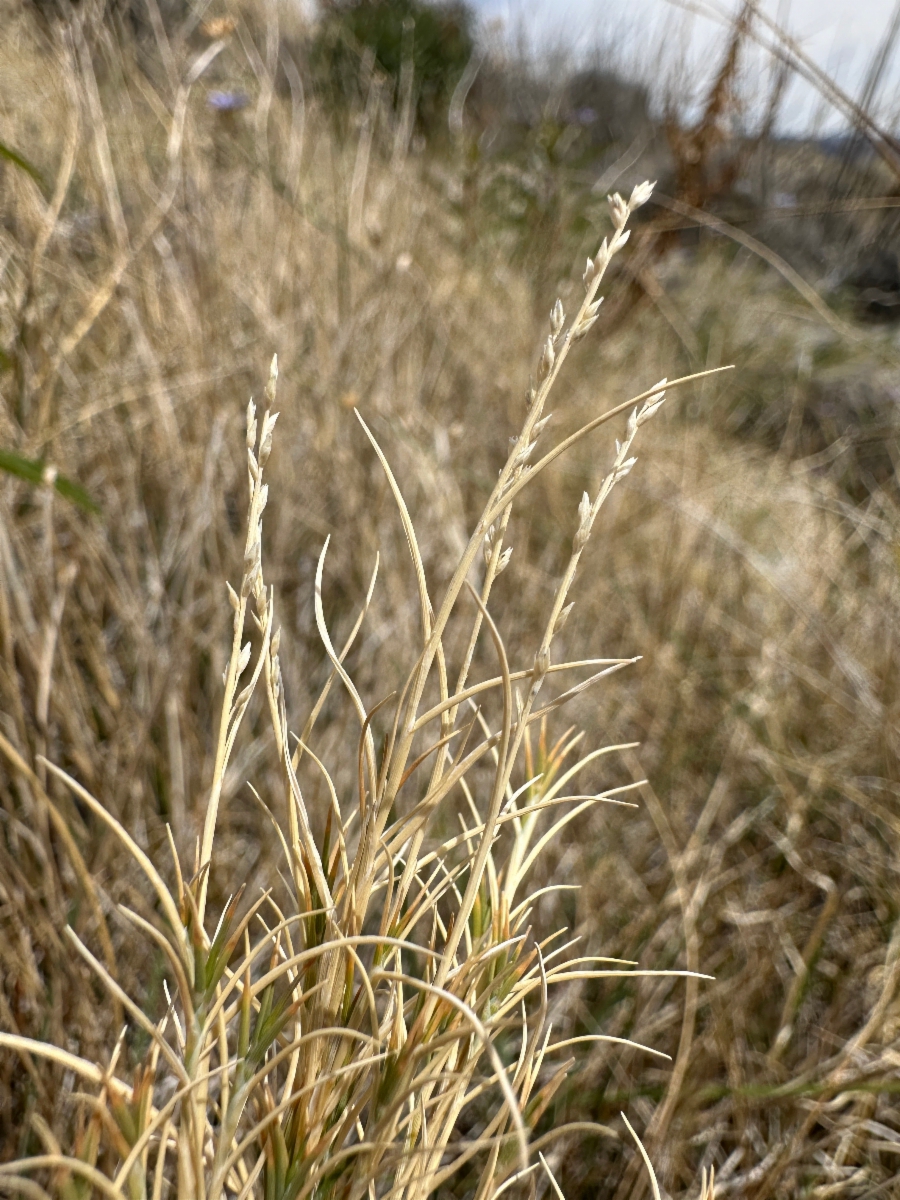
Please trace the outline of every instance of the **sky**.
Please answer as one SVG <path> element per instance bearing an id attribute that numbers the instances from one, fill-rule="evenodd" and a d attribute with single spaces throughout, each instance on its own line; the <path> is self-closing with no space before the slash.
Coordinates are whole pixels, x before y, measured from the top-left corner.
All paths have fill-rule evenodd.
<path id="1" fill-rule="evenodd" d="M 597 42 L 611 42 L 629 57 L 652 59 L 675 51 L 700 68 L 715 61 L 714 47 L 722 26 L 699 15 L 688 16 L 673 0 L 481 0 L 479 6 L 486 15 L 500 16 L 508 26 L 525 27 L 530 37 L 559 48 L 583 49 Z M 762 0 L 761 8 L 788 29 L 812 58 L 855 98 L 860 92 L 867 68 L 893 18 L 900 0 Z M 836 131 L 843 123 L 824 108 L 808 84 L 795 82 L 786 99 L 782 126 L 785 132 L 801 132 L 815 124 L 825 132 Z M 900 38 L 885 73 L 881 101 L 886 109 L 900 108 Z M 739 0 L 698 0 L 705 7 L 733 13 Z"/>

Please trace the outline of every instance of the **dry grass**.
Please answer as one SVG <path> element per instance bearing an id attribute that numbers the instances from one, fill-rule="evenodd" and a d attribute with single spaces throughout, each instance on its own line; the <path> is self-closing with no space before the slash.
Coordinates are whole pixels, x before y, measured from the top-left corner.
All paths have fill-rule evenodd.
<path id="1" fill-rule="evenodd" d="M 580 495 L 600 496 L 609 461 L 599 434 L 536 476 L 502 534 L 516 554 L 494 585 L 501 548 L 483 565 L 478 521 L 542 414 L 543 398 L 522 419 L 535 342 L 547 338 L 507 234 L 455 206 L 454 164 L 408 154 L 411 131 L 378 95 L 344 142 L 278 53 L 280 30 L 237 8 L 238 27 L 190 91 L 181 86 L 207 45 L 196 34 L 153 51 L 149 76 L 136 69 L 131 51 L 95 31 L 91 45 L 50 46 L 16 13 L 0 48 L 4 137 L 39 167 L 45 186 L 8 167 L 3 174 L 2 445 L 51 463 L 86 487 L 102 509 L 94 519 L 49 491 L 3 477 L 0 567 L 1 1029 L 107 1067 L 125 1015 L 63 934 L 67 925 L 152 1020 L 149 1029 L 132 1013 L 105 1096 L 109 1112 L 135 1098 L 124 1078 L 157 1056 L 156 1089 L 185 1066 L 173 1015 L 208 1004 L 197 1078 L 240 1049 L 241 1014 L 263 1003 L 269 954 L 293 990 L 329 983 L 305 1001 L 304 1028 L 325 1028 L 346 987 L 377 983 L 374 1012 L 358 1005 L 360 1042 L 347 1056 L 347 1100 L 363 1104 L 383 1066 L 363 1061 L 410 1044 L 411 1076 L 376 1137 L 348 1132 L 347 1145 L 377 1143 L 379 1187 L 426 1191 L 444 1146 L 494 1145 L 440 1187 L 465 1195 L 515 1169 L 516 1112 L 537 1123 L 535 1142 L 570 1119 L 614 1127 L 550 1144 L 545 1157 L 565 1193 L 637 1197 L 648 1185 L 640 1159 L 615 1132 L 623 1108 L 642 1135 L 665 1191 L 696 1194 L 702 1171 L 715 1165 L 717 1196 L 891 1194 L 900 1139 L 894 1112 L 900 1030 L 897 882 L 896 505 L 892 482 L 851 503 L 841 485 L 839 451 L 803 462 L 795 454 L 805 371 L 826 382 L 837 354 L 861 372 L 892 355 L 888 334 L 847 343 L 754 261 L 707 247 L 659 272 L 671 303 L 641 308 L 597 349 L 603 321 L 574 351 L 554 394 L 553 444 L 683 362 L 683 373 L 737 361 L 743 385 L 717 375 L 672 396 L 646 432 L 647 460 L 617 486 L 570 596 L 562 594 Z M 419 950 L 380 961 L 333 948 L 334 933 L 280 922 L 332 889 L 342 938 L 388 934 L 389 828 L 416 810 L 392 792 L 427 743 L 399 733 L 383 758 L 399 695 L 433 709 L 440 697 L 433 626 L 451 595 L 463 620 L 444 634 L 451 695 L 480 609 L 462 588 L 457 564 L 469 563 L 501 637 L 481 629 L 471 679 L 501 678 L 503 643 L 527 707 L 561 608 L 576 603 L 560 639 L 568 659 L 644 657 L 597 691 L 579 695 L 529 743 L 510 683 L 489 694 L 463 753 L 489 747 L 469 775 L 472 799 L 430 815 L 417 854 L 447 844 L 447 892 L 422 898 Z M 116 1172 L 152 1114 L 90 1119 L 67 1065 L 20 1051 L 0 1056 L 2 1159 L 90 1149 L 102 1123 L 101 1170 Z M 211 732 L 230 717 L 240 651 L 221 584 L 242 574 L 247 463 L 239 449 L 256 367 L 278 347 L 280 420 L 268 475 L 264 593 L 250 555 L 251 659 L 260 680 L 227 763 Z M 585 766 L 578 795 L 631 786 L 638 810 L 594 806 L 558 832 L 532 869 L 529 889 L 577 882 L 580 892 L 539 895 L 528 919 L 508 897 L 531 821 L 509 822 L 494 848 L 475 826 L 498 821 L 510 793 L 543 771 L 527 798 L 535 803 L 571 739 L 570 720 L 608 744 L 642 744 Z M 514 919 L 547 935 L 567 922 L 582 939 L 578 952 L 715 975 L 715 981 L 573 979 L 520 1022 L 480 1042 L 465 1024 L 504 980 L 488 950 L 500 943 L 520 991 L 538 983 L 531 941 L 515 942 Z M 169 1156 L 153 1148 L 126 1178 L 191 1162 L 182 1194 L 195 1194 L 210 1116 L 213 1149 L 230 1145 L 219 1118 L 241 1089 L 234 1075 L 225 1098 L 211 1079 L 173 1117 Z M 336 668 L 322 646 L 316 608 L 338 649 L 350 638 L 379 551 L 379 579 L 344 663 L 366 712 L 395 690 L 361 743 L 357 707 L 335 682 L 319 711 L 313 747 L 341 806 L 323 850 L 332 793 L 325 773 L 293 743 Z M 659 1047 L 675 1060 L 659 1067 L 628 1045 L 590 1043 L 541 1116 L 530 1104 L 554 1072 L 534 1073 L 541 1019 L 561 1038 L 600 1034 Z M 774 454 L 730 437 L 727 413 L 774 365 L 790 434 Z M 206 903 L 209 929 L 244 883 L 232 933 L 265 888 L 271 892 L 250 932 L 264 958 L 246 977 L 240 940 L 197 990 L 210 951 L 197 919 Z M 357 406 L 383 450 L 417 529 L 418 567 L 382 463 L 351 412 Z M 246 90 L 252 106 L 234 118 L 216 116 L 203 102 L 210 86 Z M 404 785 L 417 804 L 441 783 L 447 757 L 434 753 Z M 455 995 L 446 1041 L 416 1040 L 440 1001 L 423 983 Z M 117 913 L 122 904 L 165 931 L 175 950 L 153 949 Z M 166 893 L 137 871 L 117 829 L 127 830 L 169 883 Z M 494 1080 L 461 1114 L 439 1105 L 442 1089 Z M 285 1054 L 296 1081 L 322 1067 L 306 1044 Z M 388 822 L 366 853 L 345 822 Z M 343 1169 L 350 1192 L 370 1176 L 357 1148 Z M 304 982 L 289 959 L 307 945 L 321 975 Z M 310 815 L 308 835 L 287 795 L 294 771 Z M 421 1130 L 434 1157 L 391 1156 Z M 283 828 L 288 856 L 250 790 L 250 779 Z M 390 886 L 415 897 L 423 877 L 411 868 Z M 164 1044 L 155 1030 L 182 973 Z M 185 921 L 196 932 L 198 957 L 177 939 Z M 220 793 L 215 831 L 206 821 L 211 786 Z M 66 770 L 96 801 L 72 789 L 47 763 Z M 287 1048 L 298 1011 L 273 1032 Z M 432 928 L 443 966 L 426 969 Z M 218 988 L 226 1030 L 209 1023 Z M 179 891 L 165 823 L 186 879 Z M 432 742 L 454 732 L 436 713 Z M 508 1095 L 487 1043 L 509 1069 Z M 213 848 L 213 871 L 188 878 Z M 315 566 L 332 535 L 320 590 Z"/>

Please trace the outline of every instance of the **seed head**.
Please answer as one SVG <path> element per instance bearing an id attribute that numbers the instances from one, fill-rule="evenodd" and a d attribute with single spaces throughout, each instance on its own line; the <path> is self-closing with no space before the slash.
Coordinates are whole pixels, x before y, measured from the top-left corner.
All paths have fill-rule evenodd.
<path id="1" fill-rule="evenodd" d="M 633 212 L 638 208 L 644 205 L 649 199 L 656 185 L 656 181 L 652 182 L 646 181 L 635 186 L 628 203 L 629 212 Z"/>
<path id="2" fill-rule="evenodd" d="M 618 232 L 625 228 L 624 227 L 627 221 L 629 212 L 628 207 L 619 193 L 615 193 L 607 198 L 614 226 Z"/>

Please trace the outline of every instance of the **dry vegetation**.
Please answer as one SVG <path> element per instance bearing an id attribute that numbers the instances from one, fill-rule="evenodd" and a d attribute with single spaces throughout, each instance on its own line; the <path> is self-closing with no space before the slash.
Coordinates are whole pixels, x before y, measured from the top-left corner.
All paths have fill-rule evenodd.
<path id="1" fill-rule="evenodd" d="M 170 1016 L 164 1040 L 154 1029 L 167 1013 L 164 979 L 184 1006 L 222 1006 L 205 1031 L 208 1068 L 241 1047 L 257 1069 L 274 1051 L 247 1033 L 291 956 L 309 948 L 318 979 L 290 975 L 291 988 L 307 988 L 304 1029 L 322 1029 L 366 978 L 378 993 L 353 1018 L 361 1040 L 328 1069 L 347 1071 L 284 1119 L 287 1155 L 319 1135 L 318 1164 L 342 1137 L 356 1150 L 323 1180 L 284 1170 L 273 1133 L 265 1195 L 445 1194 L 483 1198 L 517 1165 L 516 1113 L 521 1106 L 565 1195 L 641 1200 L 650 1181 L 619 1116 L 622 1109 L 643 1138 L 665 1194 L 695 1196 L 716 1168 L 716 1196 L 897 1195 L 900 1146 L 900 764 L 898 764 L 897 609 L 900 607 L 893 425 L 854 439 L 839 411 L 829 427 L 821 404 L 858 386 L 884 390 L 897 373 L 890 328 L 860 326 L 848 308 L 808 295 L 748 244 L 732 237 L 671 246 L 672 208 L 637 225 L 634 244 L 610 266 L 609 315 L 574 347 L 543 413 L 527 397 L 557 290 L 572 315 L 584 299 L 575 253 L 592 254 L 613 229 L 605 204 L 587 198 L 579 223 L 567 223 L 563 195 L 550 238 L 545 207 L 524 240 L 477 201 L 481 165 L 463 148 L 416 152 L 411 96 L 395 103 L 373 75 L 346 123 L 336 122 L 305 83 L 286 8 L 234 5 L 235 29 L 219 42 L 153 21 L 138 44 L 98 23 L 75 24 L 65 39 L 11 4 L 0 14 L 0 141 L 16 147 L 41 176 L 3 163 L 0 190 L 0 446 L 43 464 L 44 486 L 0 474 L 0 1163 L 61 1150 L 87 1157 L 112 1179 L 149 1118 L 132 1093 L 75 1077 L 62 1057 L 39 1057 L 17 1039 L 39 1039 L 136 1083 L 135 1068 L 157 1061 L 160 1112 L 173 1100 L 162 1084 L 186 1062 Z M 369 739 L 346 688 L 330 686 L 318 714 L 312 755 L 298 753 L 288 731 L 301 735 L 335 665 L 323 645 L 321 621 L 341 648 L 369 604 L 343 663 L 368 714 L 409 677 L 437 702 L 439 673 L 421 652 L 446 595 L 460 597 L 445 643 L 451 696 L 479 610 L 454 574 L 498 485 L 498 471 L 522 471 L 513 437 L 554 411 L 534 458 L 598 415 L 646 391 L 660 378 L 738 364 L 674 392 L 640 436 L 638 467 L 616 484 L 568 597 L 561 593 L 584 492 L 597 498 L 624 433 L 627 411 L 534 477 L 503 533 L 515 553 L 500 578 L 480 539 L 470 578 L 490 602 L 471 666 L 472 680 L 503 677 L 501 640 L 523 703 L 545 666 L 547 620 L 564 602 L 575 608 L 553 643 L 553 661 L 642 657 L 534 725 L 526 744 L 512 683 L 487 699 L 464 753 L 500 729 L 469 785 L 422 831 L 422 857 L 446 845 L 446 879 L 459 878 L 442 897 L 416 890 L 425 917 L 415 937 L 445 958 L 430 976 L 425 955 L 336 954 L 323 923 L 267 935 L 256 917 L 247 930 L 265 959 L 247 970 L 242 922 L 266 889 L 259 915 L 270 929 L 324 889 L 341 905 L 340 937 L 413 936 L 383 923 L 392 826 L 439 786 L 448 764 L 440 752 L 420 765 L 395 808 L 399 779 L 429 743 L 390 743 L 397 695 L 373 719 Z M 631 787 L 637 807 L 586 806 L 543 847 L 529 891 L 577 883 L 579 891 L 546 892 L 517 914 L 509 892 L 527 838 L 541 838 L 553 823 L 544 813 L 504 830 L 482 862 L 489 887 L 467 887 L 480 844 L 471 826 L 499 817 L 513 792 L 541 773 L 529 803 L 544 799 L 566 764 L 596 747 L 640 743 L 588 763 L 577 778 L 578 795 Z M 277 349 L 280 418 L 266 473 L 265 592 L 256 571 L 257 538 L 247 538 L 246 400 Z M 178 1180 L 178 1195 L 196 1195 L 205 1152 L 235 1195 L 243 1167 L 214 1157 L 228 1152 L 228 1092 L 164 1113 L 195 1174 Z M 629 960 L 668 974 L 578 978 L 542 999 L 534 942 L 567 925 L 581 939 L 573 954 Z M 245 579 L 260 629 L 247 622 L 258 686 L 226 764 L 217 743 L 220 714 L 228 723 L 242 644 L 223 581 Z M 267 1095 L 259 1083 L 243 1132 L 323 1060 L 289 1043 L 290 1008 L 270 1045 L 287 1047 Z M 363 1047 L 411 1045 L 414 1071 L 381 1112 L 369 1101 L 381 1068 Z M 655 1060 L 631 1045 L 599 1040 L 575 1047 L 575 1066 L 554 1080 L 537 1039 L 601 1035 L 651 1045 L 673 1060 Z M 497 1024 L 483 1042 L 467 1025 L 514 979 L 516 1025 Z M 363 416 L 400 485 L 419 550 L 412 555 L 389 478 L 353 409 Z M 208 942 L 231 895 L 245 889 L 223 928 L 241 936 L 216 958 Z M 368 853 L 348 819 L 369 794 L 376 832 Z M 32 1173 L 51 1193 L 90 1195 L 74 1175 Z M 53 467 L 90 494 L 94 515 L 53 488 Z M 451 1178 L 439 1179 L 443 1148 L 481 1147 Z M 164 930 L 174 949 L 148 939 L 121 915 L 120 904 Z M 219 796 L 213 870 L 189 880 L 211 847 L 210 789 Z M 176 1159 L 147 1149 L 148 1195 Z M 100 978 L 113 976 L 149 1019 L 144 1026 Z M 242 111 L 217 112 L 210 91 L 246 94 Z M 294 770 L 311 821 L 307 834 L 291 800 Z M 642 165 L 608 182 L 628 196 Z M 554 1194 L 549 1170 L 527 1177 L 540 1194 Z M 136 865 L 144 854 L 163 877 L 156 888 Z M 550 1138 L 566 1121 L 606 1126 Z M 274 812 L 289 854 L 247 781 Z M 65 927 L 94 955 L 100 972 L 80 955 Z M 317 565 L 329 537 L 316 616 Z M 133 1170 L 121 1194 L 144 1194 Z"/>

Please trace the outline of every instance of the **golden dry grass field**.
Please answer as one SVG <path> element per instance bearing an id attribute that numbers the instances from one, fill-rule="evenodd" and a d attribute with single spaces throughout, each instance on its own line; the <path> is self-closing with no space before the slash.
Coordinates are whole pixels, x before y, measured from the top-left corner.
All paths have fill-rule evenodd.
<path id="1" fill-rule="evenodd" d="M 359 98 L 335 113 L 307 78 L 301 22 L 284 6 L 247 1 L 172 30 L 152 3 L 140 33 L 92 20 L 89 3 L 68 26 L 7 2 L 0 32 L 0 142 L 26 163 L 0 158 L 0 447 L 20 473 L 0 472 L 0 1193 L 199 1197 L 206 1143 L 201 1129 L 191 1175 L 170 1182 L 158 1138 L 117 1191 L 103 1191 L 135 1144 L 141 1064 L 178 1056 L 174 1019 L 158 1034 L 173 976 L 166 950 L 120 914 L 124 904 L 160 931 L 168 914 L 135 853 L 145 855 L 176 895 L 172 843 L 189 878 L 199 858 L 212 787 L 219 797 L 213 868 L 188 887 L 179 916 L 205 954 L 227 899 L 244 885 L 241 916 L 266 888 L 282 910 L 303 887 L 312 912 L 322 895 L 312 851 L 290 857 L 253 789 L 288 830 L 284 773 L 292 752 L 315 843 L 343 880 L 330 813 L 366 812 L 365 762 L 389 762 L 392 708 L 371 711 L 423 668 L 423 641 L 496 485 L 529 421 L 526 393 L 547 374 L 548 317 L 558 296 L 572 318 L 583 302 L 582 265 L 614 231 L 605 191 L 632 192 L 666 154 L 606 170 L 602 192 L 558 183 L 551 164 L 480 158 L 467 142 L 418 134 L 411 90 L 395 99 L 363 61 Z M 531 1117 L 548 1165 L 506 1189 L 578 1197 L 642 1200 L 653 1186 L 619 1112 L 640 1134 L 664 1195 L 697 1197 L 712 1166 L 719 1198 L 900 1196 L 900 645 L 896 407 L 900 353 L 893 325 L 862 323 L 850 303 L 803 286 L 748 245 L 710 229 L 650 252 L 651 202 L 602 282 L 608 300 L 555 379 L 534 461 L 593 418 L 668 379 L 735 366 L 674 389 L 636 438 L 637 463 L 608 496 L 567 598 L 575 606 L 551 644 L 552 662 L 638 658 L 556 709 L 550 700 L 591 672 L 546 685 L 547 711 L 503 768 L 532 688 L 544 681 L 540 648 L 589 498 L 615 473 L 630 407 L 534 475 L 504 529 L 513 556 L 492 589 L 480 549 L 467 574 L 487 608 L 463 589 L 443 644 L 452 695 L 473 621 L 480 622 L 470 681 L 500 677 L 498 645 L 523 682 L 464 711 L 487 752 L 428 829 L 440 848 L 531 781 L 561 767 L 551 752 L 584 731 L 567 763 L 599 746 L 625 747 L 587 762 L 571 790 L 630 802 L 586 804 L 555 832 L 531 872 L 519 948 L 568 927 L 576 955 L 626 960 L 655 975 L 563 973 L 540 1012 L 556 1039 L 586 1039 Z M 414 1108 L 391 1134 L 409 1155 L 353 1177 L 280 1175 L 270 1123 L 264 1175 L 224 1171 L 219 1196 L 443 1195 L 489 1200 L 518 1167 L 515 1120 L 494 1068 L 521 1053 L 510 1027 L 465 1078 L 495 1075 L 464 1109 Z M 254 538 L 247 539 L 246 407 L 251 394 L 261 407 L 272 354 L 278 353 L 278 421 L 268 464 L 262 588 L 247 652 L 266 666 L 224 767 L 216 752 L 234 618 L 224 581 L 259 592 Z M 477 894 L 475 832 L 470 856 L 428 908 L 447 968 L 405 967 L 440 991 L 476 954 L 511 876 L 491 865 Z M 329 538 L 318 596 L 335 647 L 347 642 L 379 564 L 365 619 L 344 661 L 374 735 L 338 678 L 319 709 L 312 762 L 270 717 L 283 697 L 286 731 L 299 737 L 334 668 L 316 620 L 317 564 Z M 393 1054 L 436 996 L 401 982 L 398 950 L 390 1001 L 373 996 Z M 453 1146 L 481 1147 L 450 1176 L 413 1150 L 441 1113 Z M 217 967 L 261 1023 L 264 994 L 236 968 L 243 941 Z M 384 452 L 417 534 L 420 576 L 389 478 L 354 409 Z M 64 932 L 68 926 L 149 1021 L 144 1028 Z M 442 744 L 383 818 L 422 801 Z M 379 933 L 381 891 L 348 919 L 353 937 Z M 101 1068 L 94 1081 L 22 1040 L 44 1042 Z M 454 1081 L 475 1035 L 468 1028 L 449 1057 L 422 1043 Z M 399 834 L 380 845 L 394 885 L 410 852 Z M 208 1139 L 222 1137 L 226 1101 L 213 1089 Z M 113 1074 L 135 1086 L 128 1096 L 101 1081 L 122 1028 Z M 60 1169 L 59 1154 L 90 1160 L 98 1177 Z M 518 854 L 507 824 L 496 828 L 496 855 Z M 844 227 L 823 223 L 805 236 L 842 243 Z M 536 1057 L 535 1089 L 562 1063 Z M 358 1136 L 375 1109 L 375 1091 L 359 1103 Z M 272 650 L 266 604 L 274 604 L 281 644 Z M 455 896 L 462 913 L 456 932 L 442 907 Z M 423 685 L 428 706 L 440 702 L 435 673 Z M 492 1119 L 508 1104 L 495 1155 Z M 535 839 L 555 817 L 535 810 Z M 349 817 L 342 838 L 362 858 Z M 129 832 L 132 853 L 99 807 Z M 213 93 L 247 99 L 229 112 Z"/>

